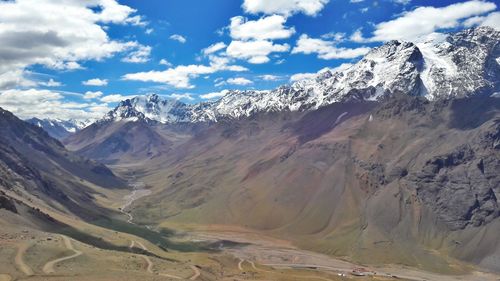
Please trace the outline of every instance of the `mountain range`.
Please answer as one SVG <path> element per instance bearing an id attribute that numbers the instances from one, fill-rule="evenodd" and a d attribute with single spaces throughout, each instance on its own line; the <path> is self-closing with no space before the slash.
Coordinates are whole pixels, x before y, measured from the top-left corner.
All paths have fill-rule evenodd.
<path id="1" fill-rule="evenodd" d="M 497 44 L 500 40 L 500 32 L 488 27 L 481 27 L 452 34 L 445 37 L 441 36 L 415 43 L 398 41 L 392 41 L 374 49 L 358 62 L 342 70 L 325 70 L 313 79 L 296 82 L 290 85 L 285 85 L 270 91 L 230 91 L 219 100 L 194 104 L 186 104 L 176 100 L 165 100 L 156 95 L 141 96 L 123 101 L 112 111 L 107 114 L 101 121 L 126 119 L 131 120 L 143 119 L 163 123 L 204 122 L 216 122 L 223 119 L 247 117 L 259 112 L 300 111 L 315 109 L 337 102 L 357 100 L 379 100 L 395 94 L 403 94 L 413 96 L 420 96 L 430 100 L 465 97 L 476 95 L 487 96 L 500 92 L 500 48 Z"/>
<path id="2" fill-rule="evenodd" d="M 110 227 L 121 214 L 111 202 L 122 193 L 112 193 L 125 185 L 123 177 L 140 183 L 151 192 L 126 206 L 133 223 L 120 226 L 130 234 L 142 225 L 149 236 L 194 230 L 239 229 L 289 241 L 297 247 L 368 265 L 396 264 L 447 274 L 466 273 L 472 266 L 500 273 L 500 204 L 500 100 L 497 95 L 500 90 L 500 32 L 485 26 L 414 42 L 392 41 L 374 49 L 358 62 L 346 68 L 322 71 L 316 77 L 267 91 L 230 91 L 219 100 L 189 104 L 155 95 L 139 96 L 122 102 L 102 118 L 87 126 L 61 125 L 69 134 L 54 129 L 51 134 L 63 140 L 59 142 L 42 129 L 57 127 L 55 122 L 34 119 L 24 122 L 7 111 L 0 110 L 0 211 L 8 210 L 8 220 L 25 223 L 22 219 L 11 214 L 40 204 L 39 212 L 49 209 L 89 222 L 100 221 L 100 226 Z M 117 239 L 122 251 L 132 249 L 135 242 L 127 235 L 115 233 L 102 244 Z M 38 219 L 30 219 L 30 224 L 46 225 Z M 209 268 L 197 267 L 208 277 Z M 30 208 L 23 215 L 31 217 L 33 212 Z"/>
<path id="3" fill-rule="evenodd" d="M 481 27 L 415 43 L 393 41 L 373 50 L 357 63 L 344 70 L 321 72 L 316 78 L 298 82 L 269 91 L 231 91 L 218 100 L 191 105 L 174 100 L 166 100 L 156 95 L 141 96 L 123 101 L 103 118 L 64 140 L 68 148 L 83 156 L 109 164 L 137 168 L 154 194 L 136 203 L 133 209 L 142 224 L 174 226 L 224 224 L 254 229 L 272 235 L 289 239 L 301 247 L 362 262 L 401 263 L 431 270 L 451 270 L 445 256 L 479 265 L 492 270 L 499 270 L 500 246 L 497 234 L 500 230 L 499 209 L 500 183 L 500 99 L 496 98 L 500 85 L 500 32 L 491 28 Z"/>
<path id="4" fill-rule="evenodd" d="M 72 119 L 66 120 L 45 118 L 41 119 L 34 117 L 29 119 L 25 120 L 27 122 L 37 126 L 43 129 L 51 136 L 57 139 L 61 140 L 78 131 L 84 128 L 93 122 L 89 120 L 83 121 Z"/>

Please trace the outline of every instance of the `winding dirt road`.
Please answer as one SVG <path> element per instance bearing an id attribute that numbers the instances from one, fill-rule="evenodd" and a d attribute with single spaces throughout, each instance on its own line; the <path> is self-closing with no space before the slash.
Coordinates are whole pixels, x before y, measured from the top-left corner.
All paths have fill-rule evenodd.
<path id="1" fill-rule="evenodd" d="M 43 267 L 42 271 L 47 274 L 50 274 L 55 272 L 55 268 L 54 270 L 55 265 L 61 262 L 71 259 L 75 258 L 83 254 L 81 251 L 75 249 L 72 244 L 70 238 L 67 237 L 63 235 L 60 235 L 62 238 L 64 242 L 65 247 L 69 250 L 74 252 L 74 254 L 64 257 L 53 260 L 46 263 Z"/>
<path id="2" fill-rule="evenodd" d="M 148 273 L 152 274 L 156 274 L 160 276 L 169 278 L 174 279 L 185 280 L 185 278 L 175 275 L 164 273 L 155 273 L 153 270 L 154 264 L 150 258 L 151 257 L 149 257 L 145 255 L 141 255 L 142 259 L 143 258 L 147 265 L 146 269 Z M 147 247 L 142 243 L 141 242 L 132 240 L 130 246 L 128 247 L 133 248 L 137 245 L 143 250 L 145 251 L 149 251 Z M 190 280 L 195 280 L 200 274 L 199 270 L 195 267 L 191 265 L 191 269 L 192 269 L 194 273 Z"/>
<path id="3" fill-rule="evenodd" d="M 150 190 L 144 189 L 145 185 L 139 182 L 132 184 L 134 188 L 131 194 L 124 197 L 126 201 L 124 205 L 121 206 L 120 211 L 124 214 L 128 216 L 127 223 L 134 224 L 133 219 L 133 215 L 125 210 L 135 201 L 152 193 Z M 186 279 L 178 276 L 165 273 L 155 273 L 153 270 L 154 264 L 150 258 L 146 255 L 141 255 L 147 265 L 146 271 L 151 274 L 156 274 L 160 276 L 176 279 Z M 188 280 L 195 280 L 202 274 L 196 266 L 191 265 L 190 267 L 193 271 L 193 275 Z M 136 244 L 144 251 L 149 251 L 147 247 L 139 241 L 131 240 L 131 244 L 129 246 L 130 249 L 134 248 Z"/>
<path id="4" fill-rule="evenodd" d="M 327 281 L 332 281 L 332 279 L 324 278 L 326 277 L 307 275 L 288 275 L 286 276 L 295 277 L 300 279 L 304 279 L 311 280 L 313 279 Z M 240 259 L 240 261 L 238 265 L 238 268 L 242 271 L 243 271 L 242 264 L 243 262 L 247 261 L 252 267 L 255 271 L 257 271 L 269 273 L 274 273 L 276 272 L 261 269 L 257 268 L 254 262 L 249 260 Z"/>
<path id="5" fill-rule="evenodd" d="M 154 274 L 153 269 L 154 264 L 153 263 L 149 257 L 145 255 L 141 255 L 141 256 L 145 261 L 147 265 L 147 272 Z M 148 250 L 141 242 L 136 241 L 132 241 L 131 248 L 133 248 L 133 246 L 134 242 L 139 245 L 139 247 L 145 251 L 149 251 Z"/>
<path id="6" fill-rule="evenodd" d="M 193 270 L 194 274 L 194 275 L 189 278 L 189 280 L 196 280 L 201 274 L 197 267 L 193 265 L 192 265 L 189 267 Z"/>
<path id="7" fill-rule="evenodd" d="M 238 264 L 238 268 L 240 271 L 244 271 L 242 267 L 242 265 L 245 260 L 241 259 L 240 260 Z"/>
<path id="8" fill-rule="evenodd" d="M 34 273 L 32 269 L 25 263 L 23 258 L 25 253 L 30 246 L 29 244 L 23 244 L 19 246 L 18 249 L 17 253 L 15 257 L 15 263 L 19 270 L 28 276 L 32 276 Z"/>

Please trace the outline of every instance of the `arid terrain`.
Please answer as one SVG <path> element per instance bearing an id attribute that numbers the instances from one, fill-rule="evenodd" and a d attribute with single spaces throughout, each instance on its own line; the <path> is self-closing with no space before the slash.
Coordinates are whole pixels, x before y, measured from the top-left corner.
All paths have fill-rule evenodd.
<path id="1" fill-rule="evenodd" d="M 397 281 L 500 281 L 500 13 L 497 1 L 480 0 L 450 1 L 387 0 L 383 1 L 344 0 L 136 1 L 100 0 L 0 0 L 0 252 L 0 281 L 133 281 L 138 280 L 257 281 Z"/>

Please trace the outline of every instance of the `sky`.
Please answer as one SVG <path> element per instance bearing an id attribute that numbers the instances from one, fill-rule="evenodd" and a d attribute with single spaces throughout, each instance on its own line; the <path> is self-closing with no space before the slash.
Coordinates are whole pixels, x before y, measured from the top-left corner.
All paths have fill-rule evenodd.
<path id="1" fill-rule="evenodd" d="M 23 118 L 33 117 L 86 120 L 100 118 L 120 101 L 138 95 L 155 94 L 189 103 L 218 99 L 229 90 L 265 90 L 311 77 L 325 69 L 336 70 L 345 68 L 359 60 L 372 49 L 391 40 L 411 41 L 481 25 L 487 25 L 500 29 L 499 1 L 352 0 L 90 0 L 1 0 L 0 6 L 0 106 Z"/>

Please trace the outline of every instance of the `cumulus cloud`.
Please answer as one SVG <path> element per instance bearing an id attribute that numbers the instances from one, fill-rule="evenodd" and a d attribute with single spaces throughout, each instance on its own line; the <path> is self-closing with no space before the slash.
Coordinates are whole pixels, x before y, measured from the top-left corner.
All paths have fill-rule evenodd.
<path id="1" fill-rule="evenodd" d="M 176 88 L 194 88 L 194 86 L 190 84 L 190 79 L 199 77 L 201 75 L 214 73 L 216 70 L 210 66 L 198 65 L 182 65 L 174 68 L 170 68 L 164 71 L 154 71 L 134 73 L 124 75 L 123 78 L 125 80 L 133 80 L 147 82 L 165 83 L 170 85 Z"/>
<path id="2" fill-rule="evenodd" d="M 105 96 L 104 96 L 100 98 L 100 101 L 107 103 L 112 103 L 119 102 L 124 100 L 133 98 L 135 97 L 134 95 L 130 95 L 126 96 L 119 94 L 113 94 Z"/>
<path id="3" fill-rule="evenodd" d="M 326 39 L 333 40 L 337 42 L 341 42 L 344 41 L 346 35 L 345 33 L 337 32 L 332 32 L 324 34 L 320 37 L 323 39 Z"/>
<path id="4" fill-rule="evenodd" d="M 191 84 L 191 80 L 199 77 L 203 75 L 207 75 L 222 71 L 240 72 L 249 70 L 242 66 L 232 64 L 234 60 L 224 54 L 218 55 L 213 54 L 214 50 L 222 48 L 220 44 L 214 44 L 206 49 L 210 63 L 209 65 L 198 65 L 194 64 L 190 65 L 181 65 L 174 67 L 170 67 L 163 71 L 153 71 L 133 73 L 126 74 L 122 76 L 122 80 L 127 80 L 162 83 L 166 84 L 175 88 L 184 89 L 190 89 L 195 87 Z"/>
<path id="5" fill-rule="evenodd" d="M 419 7 L 411 11 L 403 13 L 402 15 L 392 20 L 380 23 L 375 26 L 375 30 L 370 41 L 408 40 L 411 41 L 423 36 L 427 35 L 440 30 L 454 28 L 460 25 L 462 20 L 466 20 L 472 17 L 481 15 L 496 9 L 496 3 L 476 0 L 453 4 L 443 7 Z"/>
<path id="6" fill-rule="evenodd" d="M 291 28 L 285 27 L 286 20 L 285 16 L 277 15 L 264 17 L 254 21 L 250 21 L 242 16 L 238 16 L 231 18 L 231 22 L 229 28 L 231 38 L 239 40 L 264 40 L 285 39 L 290 37 L 295 33 L 295 29 L 292 26 Z"/>
<path id="7" fill-rule="evenodd" d="M 183 44 L 187 42 L 187 39 L 183 36 L 178 34 L 174 34 L 169 37 L 172 40 L 177 41 Z"/>
<path id="8" fill-rule="evenodd" d="M 297 54 L 301 53 L 306 54 L 317 54 L 318 58 L 327 60 L 336 59 L 347 59 L 359 57 L 364 55 L 370 51 L 370 48 L 367 47 L 351 48 L 336 47 L 336 42 L 320 39 L 310 38 L 308 35 L 304 34 L 300 36 L 300 37 L 296 45 L 292 51 L 292 54 Z"/>
<path id="9" fill-rule="evenodd" d="M 96 99 L 102 96 L 104 94 L 100 91 L 92 92 L 93 91 L 88 91 L 84 94 L 83 98 L 87 100 Z"/>
<path id="10" fill-rule="evenodd" d="M 167 97 L 174 99 L 179 100 L 183 99 L 191 101 L 194 100 L 194 99 L 190 93 L 184 93 L 182 94 L 174 93 L 170 95 Z"/>
<path id="11" fill-rule="evenodd" d="M 238 77 L 234 78 L 230 78 L 226 80 L 226 82 L 227 84 L 238 85 L 242 86 L 247 85 L 253 84 L 253 81 L 250 80 L 242 77 Z"/>
<path id="12" fill-rule="evenodd" d="M 83 81 L 82 84 L 88 86 L 106 86 L 108 84 L 108 80 L 106 79 L 93 78 L 86 81 Z"/>
<path id="13" fill-rule="evenodd" d="M 134 48 L 133 43 L 111 40 L 101 24 L 122 24 L 145 25 L 140 16 L 133 15 L 135 10 L 127 6 L 119 4 L 116 0 L 98 0 L 90 1 L 68 0 L 63 1 L 37 0 L 0 1 L 0 43 L 0 73 L 10 73 L 0 77 L 0 84 L 1 88 L 24 87 L 29 87 L 31 83 L 24 77 L 26 68 L 31 65 L 38 64 L 52 69 L 71 70 L 82 68 L 78 61 L 95 60 L 100 60 L 110 57 L 119 52 L 129 51 Z"/>
<path id="14" fill-rule="evenodd" d="M 226 90 L 223 90 L 219 92 L 214 92 L 201 95 L 200 94 L 200 98 L 205 99 L 214 99 L 222 97 L 228 93 L 230 91 Z"/>
<path id="15" fill-rule="evenodd" d="M 479 26 L 487 26 L 492 27 L 498 30 L 500 30 L 500 12 L 493 12 L 485 16 L 478 16 L 472 17 L 464 21 L 463 25 L 466 27 Z"/>
<path id="16" fill-rule="evenodd" d="M 135 50 L 131 51 L 126 57 L 122 58 L 123 63 L 124 62 L 133 63 L 144 63 L 149 61 L 152 47 L 148 46 L 145 46 L 140 44 L 136 42 L 133 42 L 137 44 L 135 44 Z"/>
<path id="17" fill-rule="evenodd" d="M 190 82 L 191 79 L 196 78 L 202 75 L 211 74 L 222 70 L 237 71 L 247 70 L 241 67 L 223 64 L 216 65 L 215 63 L 208 66 L 202 65 L 182 65 L 162 71 L 154 71 L 144 72 L 125 74 L 121 79 L 127 80 L 131 80 L 147 82 L 165 83 L 176 88 L 184 88 L 189 89 L 195 87 Z"/>
<path id="18" fill-rule="evenodd" d="M 214 44 L 213 44 L 206 48 L 202 50 L 203 55 L 207 56 L 218 52 L 222 50 L 228 46 L 223 42 L 219 42 Z"/>
<path id="19" fill-rule="evenodd" d="M 367 42 L 368 40 L 363 36 L 362 29 L 360 28 L 356 30 L 349 38 L 351 41 L 359 43 Z"/>
<path id="20" fill-rule="evenodd" d="M 47 87 L 59 87 L 63 85 L 61 82 L 57 81 L 56 81 L 52 78 L 50 78 L 49 81 L 43 82 L 38 82 L 38 86 L 39 85 Z"/>
<path id="21" fill-rule="evenodd" d="M 260 64 L 269 62 L 270 60 L 268 56 L 272 53 L 277 52 L 287 52 L 291 47 L 287 44 L 275 44 L 271 41 L 263 40 L 243 41 L 235 40 L 237 41 L 232 41 L 226 50 L 227 55 L 234 58 L 246 60 L 250 63 L 255 64 Z"/>
<path id="22" fill-rule="evenodd" d="M 318 14 L 330 0 L 275 0 L 271 1 L 267 0 L 245 0 L 242 6 L 245 12 L 253 14 L 263 13 L 264 14 L 279 14 L 288 16 L 297 13 L 303 13 L 310 16 L 314 16 Z"/>
<path id="23" fill-rule="evenodd" d="M 0 92 L 0 106 L 3 108 L 12 112 L 17 116 L 23 119 L 34 117 L 43 118 L 50 118 L 73 119 L 79 120 L 96 119 L 102 117 L 104 113 L 110 110 L 106 104 L 85 103 L 71 102 L 65 101 L 62 93 L 47 90 L 29 89 L 25 90 L 13 89 Z"/>
<path id="24" fill-rule="evenodd" d="M 167 65 L 165 66 L 170 67 L 172 66 L 172 62 L 171 64 L 168 60 L 164 59 L 161 59 L 159 62 L 160 65 Z"/>
<path id="25" fill-rule="evenodd" d="M 265 75 L 260 75 L 259 78 L 263 79 L 261 80 L 270 81 L 277 81 L 282 79 L 284 77 L 275 75 L 267 74 Z"/>

